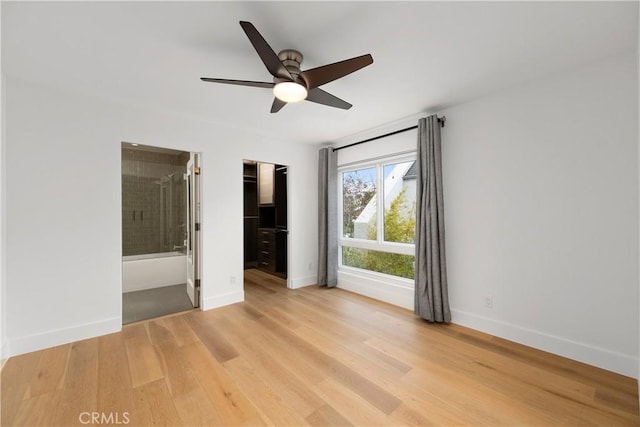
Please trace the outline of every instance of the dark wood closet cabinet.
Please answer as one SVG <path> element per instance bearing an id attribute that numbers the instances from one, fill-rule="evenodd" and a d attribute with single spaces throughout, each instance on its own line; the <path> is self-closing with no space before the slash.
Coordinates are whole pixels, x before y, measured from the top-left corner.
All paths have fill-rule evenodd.
<path id="1" fill-rule="evenodd" d="M 250 174 L 244 173 L 245 183 L 244 195 L 245 213 L 245 234 L 244 238 L 245 246 L 245 268 L 252 268 L 256 267 L 266 272 L 286 278 L 287 268 L 287 166 L 260 162 L 251 162 L 245 161 L 245 172 L 249 170 Z M 257 216 L 253 216 L 253 212 L 257 212 Z"/>
<path id="2" fill-rule="evenodd" d="M 243 180 L 244 202 L 244 269 L 258 267 L 258 227 L 259 223 L 258 208 L 257 166 L 257 162 L 249 162 L 245 161 L 243 164 Z"/>

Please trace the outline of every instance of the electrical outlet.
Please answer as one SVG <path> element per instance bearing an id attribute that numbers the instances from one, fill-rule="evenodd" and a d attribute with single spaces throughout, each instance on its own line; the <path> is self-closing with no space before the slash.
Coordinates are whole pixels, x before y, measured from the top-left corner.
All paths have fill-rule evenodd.
<path id="1" fill-rule="evenodd" d="M 236 277 L 232 275 L 231 277 L 230 275 L 230 284 L 235 284 L 236 282 Z"/>
<path id="2" fill-rule="evenodd" d="M 493 297 L 491 296 L 485 296 L 484 303 L 485 307 L 489 309 L 492 309 L 493 307 Z"/>
<path id="3" fill-rule="evenodd" d="M 312 263 L 308 263 L 308 271 L 312 271 Z"/>

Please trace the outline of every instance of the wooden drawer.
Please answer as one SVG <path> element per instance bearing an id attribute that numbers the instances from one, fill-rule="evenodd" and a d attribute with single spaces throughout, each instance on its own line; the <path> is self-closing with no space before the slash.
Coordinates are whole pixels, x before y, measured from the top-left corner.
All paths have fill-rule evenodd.
<path id="1" fill-rule="evenodd" d="M 259 250 L 265 250 L 272 251 L 275 247 L 275 232 L 271 230 L 266 230 L 260 229 L 258 233 L 258 244 Z"/>
<path id="2" fill-rule="evenodd" d="M 275 260 L 272 252 L 264 251 L 260 250 L 258 254 L 258 267 L 271 272 L 275 271 Z"/>
<path id="3" fill-rule="evenodd" d="M 270 228 L 262 228 L 258 230 L 258 268 L 270 272 L 275 272 L 276 268 L 276 238 L 275 230 Z"/>

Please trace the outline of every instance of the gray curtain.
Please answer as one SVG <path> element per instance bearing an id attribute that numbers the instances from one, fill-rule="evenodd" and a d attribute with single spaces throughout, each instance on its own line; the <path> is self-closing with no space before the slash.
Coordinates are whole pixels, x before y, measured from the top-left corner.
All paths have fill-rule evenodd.
<path id="1" fill-rule="evenodd" d="M 318 221 L 319 225 L 318 248 L 318 266 L 317 283 L 322 286 L 333 287 L 337 285 L 338 248 L 337 237 L 337 154 L 329 147 L 324 147 L 319 152 L 318 175 Z"/>
<path id="2" fill-rule="evenodd" d="M 428 117 L 420 119 L 418 125 L 416 222 L 415 257 L 415 313 L 421 317 L 431 322 L 442 322 L 449 323 L 451 319 L 448 297 L 448 290 L 445 253 L 445 240 L 441 150 L 441 129 L 436 114 Z"/>

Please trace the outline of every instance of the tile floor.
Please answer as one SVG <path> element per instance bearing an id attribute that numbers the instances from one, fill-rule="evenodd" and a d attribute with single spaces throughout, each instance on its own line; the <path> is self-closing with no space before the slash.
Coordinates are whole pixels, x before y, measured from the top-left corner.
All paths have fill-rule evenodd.
<path id="1" fill-rule="evenodd" d="M 186 293 L 186 284 L 169 286 L 133 292 L 123 293 L 123 325 L 134 322 L 192 309 L 193 307 Z"/>

